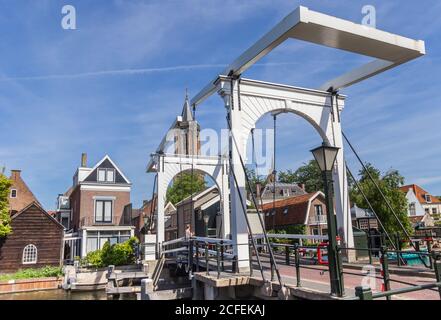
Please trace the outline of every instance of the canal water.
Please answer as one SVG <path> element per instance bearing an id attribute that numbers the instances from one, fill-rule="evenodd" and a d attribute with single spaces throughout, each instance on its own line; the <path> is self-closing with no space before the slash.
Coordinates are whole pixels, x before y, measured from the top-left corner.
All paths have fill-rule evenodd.
<path id="1" fill-rule="evenodd" d="M 28 292 L 7 294 L 0 294 L 0 300 L 107 300 L 107 296 L 105 290 L 89 291 L 68 291 L 61 289 L 54 290 L 49 290 Z M 120 300 L 136 300 L 136 294 L 122 294 Z"/>

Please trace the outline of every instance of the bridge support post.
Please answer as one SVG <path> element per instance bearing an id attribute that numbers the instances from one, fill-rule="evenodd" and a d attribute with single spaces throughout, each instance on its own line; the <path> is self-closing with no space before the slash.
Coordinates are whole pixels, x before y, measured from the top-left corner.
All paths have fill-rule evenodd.
<path id="1" fill-rule="evenodd" d="M 354 243 L 350 207 L 348 183 L 344 153 L 343 139 L 341 125 L 341 118 L 340 114 L 342 110 L 339 104 L 339 99 L 337 94 L 332 94 L 330 98 L 332 111 L 329 121 L 328 129 L 326 131 L 326 136 L 332 145 L 339 148 L 336 160 L 332 178 L 334 182 L 333 186 L 335 199 L 335 206 L 337 222 L 337 231 L 343 242 L 341 245 L 348 248 L 354 248 Z M 344 250 L 344 253 L 349 263 L 355 260 L 355 250 Z"/>
<path id="2" fill-rule="evenodd" d="M 162 167 L 160 167 L 157 174 L 158 191 L 157 200 L 157 204 L 156 227 L 156 239 L 157 247 L 156 258 L 159 259 L 161 245 L 165 238 L 165 230 L 164 226 L 165 222 L 164 214 L 165 202 L 165 191 L 167 190 L 162 190 L 161 186 L 162 186 L 164 178 L 164 173 Z"/>
<path id="3" fill-rule="evenodd" d="M 222 83 L 223 88 L 220 93 L 224 100 L 228 113 L 228 120 L 230 123 L 229 154 L 231 161 L 229 179 L 231 200 L 230 221 L 230 228 L 234 254 L 237 259 L 237 272 L 249 272 L 250 266 L 248 248 L 248 229 L 246 221 L 246 186 L 245 173 L 240 160 L 245 158 L 245 147 L 244 138 L 242 134 L 242 118 L 238 92 L 238 84 L 239 80 L 231 80 L 231 83 L 225 82 Z"/>

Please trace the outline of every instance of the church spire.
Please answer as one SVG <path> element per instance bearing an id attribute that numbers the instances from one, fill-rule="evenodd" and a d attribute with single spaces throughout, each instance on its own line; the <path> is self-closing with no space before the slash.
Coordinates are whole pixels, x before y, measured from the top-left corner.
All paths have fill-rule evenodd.
<path id="1" fill-rule="evenodd" d="M 193 117 L 189 103 L 188 94 L 188 90 L 186 89 L 185 101 L 183 106 L 182 115 L 182 120 L 185 122 L 193 121 L 194 120 Z"/>

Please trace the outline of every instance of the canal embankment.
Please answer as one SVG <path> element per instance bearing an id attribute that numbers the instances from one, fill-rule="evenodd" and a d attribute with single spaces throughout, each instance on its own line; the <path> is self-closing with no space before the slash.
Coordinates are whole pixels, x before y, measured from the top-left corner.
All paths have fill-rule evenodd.
<path id="1" fill-rule="evenodd" d="M 52 290 L 61 288 L 62 278 L 58 277 L 46 277 L 44 278 L 18 279 L 15 279 L 0 281 L 0 295 L 3 294 L 16 293 L 33 291 L 48 290 Z"/>

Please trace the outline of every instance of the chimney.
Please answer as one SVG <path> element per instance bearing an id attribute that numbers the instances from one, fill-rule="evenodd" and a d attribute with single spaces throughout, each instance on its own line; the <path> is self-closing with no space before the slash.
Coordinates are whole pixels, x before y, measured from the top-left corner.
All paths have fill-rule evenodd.
<path id="1" fill-rule="evenodd" d="M 11 171 L 11 180 L 17 180 L 17 178 L 19 178 L 21 174 L 21 170 L 18 170 L 14 169 L 12 170 Z"/>
<path id="2" fill-rule="evenodd" d="M 81 167 L 87 167 L 87 153 L 82 153 L 81 158 Z"/>

